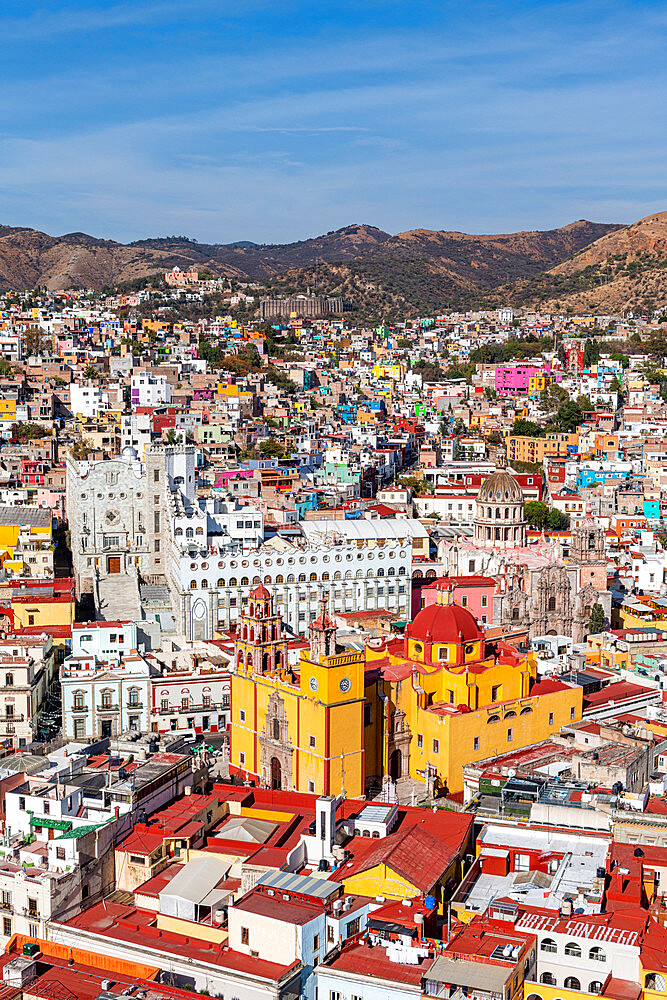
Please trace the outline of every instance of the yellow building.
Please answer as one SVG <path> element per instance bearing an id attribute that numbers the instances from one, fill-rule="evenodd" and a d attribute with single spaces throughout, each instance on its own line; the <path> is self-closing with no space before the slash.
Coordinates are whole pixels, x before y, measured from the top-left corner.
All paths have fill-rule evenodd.
<path id="1" fill-rule="evenodd" d="M 366 670 L 376 667 L 378 699 L 372 714 L 380 719 L 382 758 L 377 777 L 412 778 L 456 792 L 462 789 L 462 769 L 464 765 L 545 739 L 564 725 L 582 718 L 582 689 L 556 680 L 536 681 L 536 661 L 533 654 L 523 655 L 505 641 L 487 642 L 472 613 L 452 602 L 451 591 L 440 590 L 435 604 L 421 610 L 407 628 L 403 639 L 376 640 L 366 646 Z"/>
<path id="2" fill-rule="evenodd" d="M 235 651 L 235 671 L 232 676 L 232 717 L 230 725 L 230 772 L 256 776 L 266 788 L 289 789 L 321 795 L 338 795 L 344 790 L 349 797 L 361 797 L 364 792 L 364 657 L 362 653 L 335 653 L 335 625 L 328 615 L 325 598 L 320 614 L 310 625 L 310 648 L 302 652 L 298 671 L 288 667 L 280 617 L 274 613 L 272 597 L 262 585 L 251 592 L 240 622 L 240 632 Z"/>
<path id="3" fill-rule="evenodd" d="M 372 639 L 363 652 L 336 652 L 335 629 L 323 600 L 321 613 L 310 627 L 310 648 L 302 652 L 298 669 L 289 669 L 279 616 L 274 613 L 271 595 L 259 586 L 251 594 L 241 620 L 232 685 L 231 771 L 257 777 L 263 786 L 330 795 L 362 796 L 368 786 L 410 777 L 433 789 L 461 790 L 463 765 L 540 741 L 582 716 L 582 688 L 553 679 L 537 682 L 535 655 L 523 655 L 505 641 L 487 642 L 471 612 L 452 603 L 451 591 L 439 591 L 437 603 L 421 610 L 403 636 Z"/>
<path id="4" fill-rule="evenodd" d="M 0 562 L 2 567 L 9 576 L 51 577 L 53 573 L 52 517 L 51 510 L 34 507 L 2 507 L 0 519 Z"/>

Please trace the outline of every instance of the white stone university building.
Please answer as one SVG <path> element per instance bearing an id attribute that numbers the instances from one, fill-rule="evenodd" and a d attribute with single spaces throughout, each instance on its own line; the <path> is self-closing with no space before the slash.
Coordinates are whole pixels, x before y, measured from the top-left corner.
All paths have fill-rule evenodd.
<path id="1" fill-rule="evenodd" d="M 263 514 L 254 506 L 244 506 L 229 494 L 218 497 L 196 498 L 195 448 L 191 446 L 150 446 L 143 464 L 133 455 L 96 463 L 67 461 L 67 499 L 77 593 L 96 592 L 96 584 L 117 576 L 119 588 L 123 577 L 168 587 L 174 618 L 174 629 L 192 640 L 212 639 L 218 626 L 226 627 L 240 616 L 243 600 L 253 586 L 260 582 L 271 590 L 284 621 L 293 631 L 303 633 L 326 592 L 333 612 L 387 609 L 410 618 L 413 558 L 429 558 L 429 535 L 419 521 L 403 518 L 330 521 L 305 521 L 285 532 L 265 539 Z"/>

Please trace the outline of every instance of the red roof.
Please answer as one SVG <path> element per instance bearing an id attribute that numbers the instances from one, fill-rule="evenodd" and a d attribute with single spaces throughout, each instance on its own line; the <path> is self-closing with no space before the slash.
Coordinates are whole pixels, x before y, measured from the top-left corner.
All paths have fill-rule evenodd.
<path id="1" fill-rule="evenodd" d="M 420 610 L 406 630 L 407 637 L 427 642 L 456 643 L 474 641 L 482 639 L 483 635 L 472 613 L 456 604 L 445 605 L 436 603 Z"/>

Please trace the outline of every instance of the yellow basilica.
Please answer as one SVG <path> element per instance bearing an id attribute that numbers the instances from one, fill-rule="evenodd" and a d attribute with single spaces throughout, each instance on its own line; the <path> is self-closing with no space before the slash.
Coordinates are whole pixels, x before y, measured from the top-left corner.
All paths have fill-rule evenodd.
<path id="1" fill-rule="evenodd" d="M 403 635 L 370 640 L 362 652 L 336 650 L 336 629 L 323 599 L 320 613 L 310 626 L 310 644 L 296 668 L 289 668 L 280 617 L 274 613 L 272 596 L 260 585 L 248 597 L 236 639 L 235 671 L 232 676 L 232 717 L 230 725 L 230 770 L 271 787 L 325 795 L 361 796 L 384 781 L 409 778 L 456 793 L 462 789 L 462 766 L 543 740 L 569 722 L 582 718 L 582 688 L 554 679 L 537 681 L 534 654 L 525 655 L 503 640 L 487 641 L 471 612 L 453 603 L 450 590 L 440 590 L 435 604 L 420 611 Z"/>

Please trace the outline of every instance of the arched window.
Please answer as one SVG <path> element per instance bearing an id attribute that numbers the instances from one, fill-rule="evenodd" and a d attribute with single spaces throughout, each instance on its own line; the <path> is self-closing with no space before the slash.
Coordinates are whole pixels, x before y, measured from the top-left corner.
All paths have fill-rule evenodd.
<path id="1" fill-rule="evenodd" d="M 406 574 L 406 569 L 404 566 L 400 566 L 398 571 L 398 575 L 401 576 L 405 576 Z"/>
<path id="2" fill-rule="evenodd" d="M 579 945 L 575 942 L 570 941 L 565 945 L 564 950 L 565 955 L 572 957 L 581 958 L 581 949 Z"/>
<path id="3" fill-rule="evenodd" d="M 499 722 L 499 716 L 497 715 L 490 715 L 487 719 L 487 724 L 495 723 Z"/>
<path id="4" fill-rule="evenodd" d="M 240 582 L 241 586 L 247 586 L 249 585 L 249 581 L 248 577 L 244 576 L 245 577 L 242 577 Z"/>
<path id="5" fill-rule="evenodd" d="M 208 580 L 204 578 L 203 580 L 202 578 L 201 585 L 202 589 L 208 589 Z"/>
<path id="6" fill-rule="evenodd" d="M 294 574 L 289 573 L 287 577 L 286 581 L 289 585 L 295 582 L 295 579 Z M 300 575 L 299 580 L 301 583 L 301 576 L 303 575 Z M 305 577 L 304 575 L 304 579 L 305 581 Z"/>
<path id="7" fill-rule="evenodd" d="M 224 582 L 223 578 L 218 578 L 216 586 L 219 588 L 222 587 L 224 587 Z"/>
<path id="8" fill-rule="evenodd" d="M 309 582 L 316 582 L 317 580 L 317 574 L 312 572 L 309 576 Z"/>
<path id="9" fill-rule="evenodd" d="M 232 587 L 236 587 L 237 585 L 237 580 L 235 577 L 231 577 L 229 581 L 229 586 Z"/>
<path id="10" fill-rule="evenodd" d="M 186 537 L 187 539 L 191 539 L 194 537 L 194 533 L 193 529 L 190 527 L 186 529 Z"/>
<path id="11" fill-rule="evenodd" d="M 276 584 L 282 584 L 284 581 L 283 575 L 281 574 L 277 574 L 276 579 Z"/>
<path id="12" fill-rule="evenodd" d="M 525 716 L 523 715 L 531 714 L 533 710 L 530 706 L 526 706 L 528 707 L 525 707 L 521 710 L 520 715 Z"/>
<path id="13" fill-rule="evenodd" d="M 660 974 L 651 972 L 645 975 L 645 989 L 653 990 L 657 992 L 664 993 L 666 984 L 665 977 Z"/>
<path id="14" fill-rule="evenodd" d="M 190 582 L 190 589 L 192 590 L 196 590 L 197 588 L 197 584 L 196 580 L 192 579 Z"/>
<path id="15" fill-rule="evenodd" d="M 198 536 L 202 536 L 203 534 L 203 528 L 201 527 L 197 527 L 195 533 Z"/>
<path id="16" fill-rule="evenodd" d="M 565 979 L 564 984 L 564 988 L 572 990 L 580 990 L 581 988 L 580 981 L 576 977 L 570 976 Z"/>
<path id="17" fill-rule="evenodd" d="M 597 946 L 590 948 L 589 955 L 589 959 L 594 960 L 600 962 L 606 962 L 606 954 L 603 949 Z"/>
<path id="18" fill-rule="evenodd" d="M 380 577 L 384 577 L 385 573 L 384 569 L 383 567 L 379 567 L 377 571 L 377 576 Z"/>
<path id="19" fill-rule="evenodd" d="M 513 710 L 509 710 L 511 711 L 506 712 L 504 716 L 505 719 L 508 719 L 516 717 L 516 712 Z"/>
<path id="20" fill-rule="evenodd" d="M 298 577 L 298 582 L 302 583 L 306 581 L 306 576 L 304 573 L 300 573 Z"/>
<path id="21" fill-rule="evenodd" d="M 556 598 L 553 596 L 548 598 L 548 611 L 552 612 L 556 610 Z"/>
<path id="22" fill-rule="evenodd" d="M 527 1000 L 543 1000 L 543 998 L 538 994 L 532 993 L 528 995 Z"/>
<path id="23" fill-rule="evenodd" d="M 334 578 L 333 576 L 334 581 L 340 581 L 342 577 L 341 572 L 337 570 L 334 574 Z"/>
<path id="24" fill-rule="evenodd" d="M 557 947 L 556 943 L 553 939 L 549 938 L 544 938 L 541 943 L 540 947 L 540 951 L 544 953 L 557 953 Z"/>
<path id="25" fill-rule="evenodd" d="M 602 982 L 598 981 L 594 981 L 589 984 L 589 992 L 595 994 L 599 994 L 602 989 Z"/>
<path id="26" fill-rule="evenodd" d="M 328 572 L 324 572 L 322 575 L 322 581 L 327 581 L 331 578 L 330 577 Z"/>
<path id="27" fill-rule="evenodd" d="M 556 979 L 554 975 L 550 972 L 544 972 L 540 977 L 540 982 L 544 984 L 551 985 L 556 985 Z"/>
<path id="28" fill-rule="evenodd" d="M 396 570 L 394 566 L 390 566 L 388 569 L 387 574 L 389 576 L 395 576 L 396 574 Z"/>

